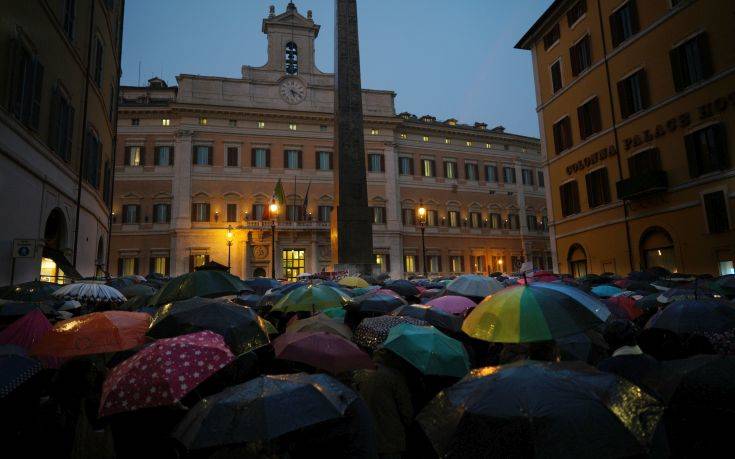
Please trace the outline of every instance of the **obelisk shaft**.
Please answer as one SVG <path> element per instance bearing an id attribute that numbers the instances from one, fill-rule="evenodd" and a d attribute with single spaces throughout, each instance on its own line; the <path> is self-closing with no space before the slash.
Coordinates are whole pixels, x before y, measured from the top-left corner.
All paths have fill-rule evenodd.
<path id="1" fill-rule="evenodd" d="M 368 207 L 365 157 L 364 150 L 363 118 L 356 0 L 335 0 L 335 94 L 334 111 L 335 127 L 334 136 L 335 166 L 336 177 L 334 181 L 336 206 L 332 214 L 331 236 L 332 258 L 335 269 L 348 266 L 368 273 L 374 263 L 372 236 L 372 221 Z"/>

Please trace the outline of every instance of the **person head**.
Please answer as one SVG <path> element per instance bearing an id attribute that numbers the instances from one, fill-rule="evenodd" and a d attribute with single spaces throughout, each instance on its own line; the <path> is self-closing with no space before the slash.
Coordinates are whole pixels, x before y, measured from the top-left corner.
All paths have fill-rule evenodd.
<path id="1" fill-rule="evenodd" d="M 638 330 L 632 322 L 625 320 L 616 320 L 609 323 L 605 328 L 603 335 L 605 340 L 608 344 L 610 350 L 613 351 L 624 346 L 637 346 L 637 340 Z"/>

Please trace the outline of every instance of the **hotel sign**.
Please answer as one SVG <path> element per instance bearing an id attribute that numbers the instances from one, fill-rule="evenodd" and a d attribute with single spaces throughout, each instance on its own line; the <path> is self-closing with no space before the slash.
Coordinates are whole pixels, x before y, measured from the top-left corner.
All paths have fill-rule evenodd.
<path id="1" fill-rule="evenodd" d="M 572 164 L 566 167 L 566 171 L 568 175 L 581 171 L 601 161 L 613 156 L 617 155 L 617 150 L 614 145 L 610 145 Z"/>

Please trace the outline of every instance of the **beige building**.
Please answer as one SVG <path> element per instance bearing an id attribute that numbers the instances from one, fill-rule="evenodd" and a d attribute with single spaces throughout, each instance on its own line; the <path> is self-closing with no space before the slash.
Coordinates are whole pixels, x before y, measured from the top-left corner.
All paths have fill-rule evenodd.
<path id="1" fill-rule="evenodd" d="M 707 0 L 556 0 L 515 46 L 532 52 L 542 147 L 547 153 L 550 233 L 559 271 L 579 275 L 609 271 L 619 273 L 659 266 L 675 272 L 721 274 L 734 274 L 735 257 L 735 30 L 733 26 L 734 2 Z"/>
<path id="2" fill-rule="evenodd" d="M 109 240 L 111 192 L 120 60 L 120 48 L 124 2 L 112 0 L 81 0 L 71 1 L 28 0 L 3 2 L 0 22 L 0 122 L 0 213 L 3 217 L 0 234 L 0 285 L 38 279 L 63 282 L 70 277 L 97 275 L 105 269 Z"/>
<path id="3" fill-rule="evenodd" d="M 329 213 L 333 202 L 333 74 L 321 72 L 314 64 L 315 44 L 320 30 L 309 12 L 304 17 L 291 5 L 279 16 L 272 9 L 262 28 L 268 39 L 268 62 L 261 67 L 243 66 L 241 79 L 179 74 L 175 88 L 154 77 L 146 87 L 122 87 L 119 113 L 111 259 L 119 273 L 185 273 L 209 259 L 228 265 L 238 276 L 270 275 L 274 235 L 268 208 L 280 179 L 286 202 L 276 218 L 275 275 L 292 279 L 300 273 L 331 270 Z M 506 133 L 502 127 L 488 129 L 484 123 L 462 124 L 453 119 L 438 121 L 431 116 L 395 115 L 393 91 L 363 90 L 367 174 L 376 262 L 395 278 L 423 272 L 420 231 L 416 217 L 420 203 L 427 208 L 425 238 L 427 273 L 449 273 L 511 271 L 525 256 L 541 268 L 551 264 L 546 219 L 542 154 L 537 139 Z M 228 227 L 233 237 L 228 247 Z"/>

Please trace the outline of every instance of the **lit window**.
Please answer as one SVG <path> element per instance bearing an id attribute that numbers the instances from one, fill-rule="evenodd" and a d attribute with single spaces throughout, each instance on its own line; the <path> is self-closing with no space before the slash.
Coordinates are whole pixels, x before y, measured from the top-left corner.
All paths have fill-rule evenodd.
<path id="1" fill-rule="evenodd" d="M 429 137 L 427 136 L 423 136 L 422 139 L 424 142 L 428 142 L 429 141 Z"/>
<path id="2" fill-rule="evenodd" d="M 199 120 L 199 125 L 201 125 L 203 126 L 208 124 L 208 121 L 206 117 L 200 117 Z"/>
<path id="3" fill-rule="evenodd" d="M 261 121 L 258 121 L 257 126 L 259 128 L 264 128 L 265 126 L 265 122 Z"/>
<path id="4" fill-rule="evenodd" d="M 378 266 L 378 268 L 381 273 L 385 273 L 389 270 L 388 261 L 388 255 L 386 254 L 378 254 L 376 255 L 376 259 L 375 261 Z"/>
<path id="5" fill-rule="evenodd" d="M 122 270 L 121 275 L 134 275 L 135 273 L 136 258 L 123 258 L 122 261 Z"/>
<path id="6" fill-rule="evenodd" d="M 379 130 L 377 129 L 371 129 L 371 135 L 379 135 Z"/>
<path id="7" fill-rule="evenodd" d="M 405 133 L 401 133 L 400 136 L 400 138 L 405 140 L 406 138 L 407 140 L 407 134 Z"/>
<path id="8" fill-rule="evenodd" d="M 158 256 L 152 258 L 152 267 L 154 273 L 165 274 L 168 272 L 167 267 L 167 257 Z"/>
<path id="9" fill-rule="evenodd" d="M 404 270 L 405 272 L 409 272 L 411 273 L 416 272 L 416 256 L 414 255 L 406 255 L 404 258 Z"/>
<path id="10" fill-rule="evenodd" d="M 46 282 L 50 282 L 62 284 L 64 275 L 63 271 L 59 269 L 55 262 L 51 259 L 47 258 L 42 258 L 42 261 L 40 273 L 40 280 Z"/>
<path id="11" fill-rule="evenodd" d="M 297 129 L 297 125 L 295 124 L 289 124 L 289 129 L 292 131 L 296 131 Z"/>
<path id="12" fill-rule="evenodd" d="M 164 118 L 163 120 L 162 118 L 162 126 L 170 126 L 170 119 L 168 119 Z"/>
<path id="13" fill-rule="evenodd" d="M 486 143 L 485 146 L 488 149 L 492 148 L 492 145 L 490 143 Z"/>
<path id="14" fill-rule="evenodd" d="M 451 143 L 451 139 L 447 138 L 445 138 L 445 144 L 449 144 Z"/>
<path id="15" fill-rule="evenodd" d="M 471 141 L 466 141 L 466 146 L 468 147 L 472 147 L 472 145 L 473 145 Z"/>

